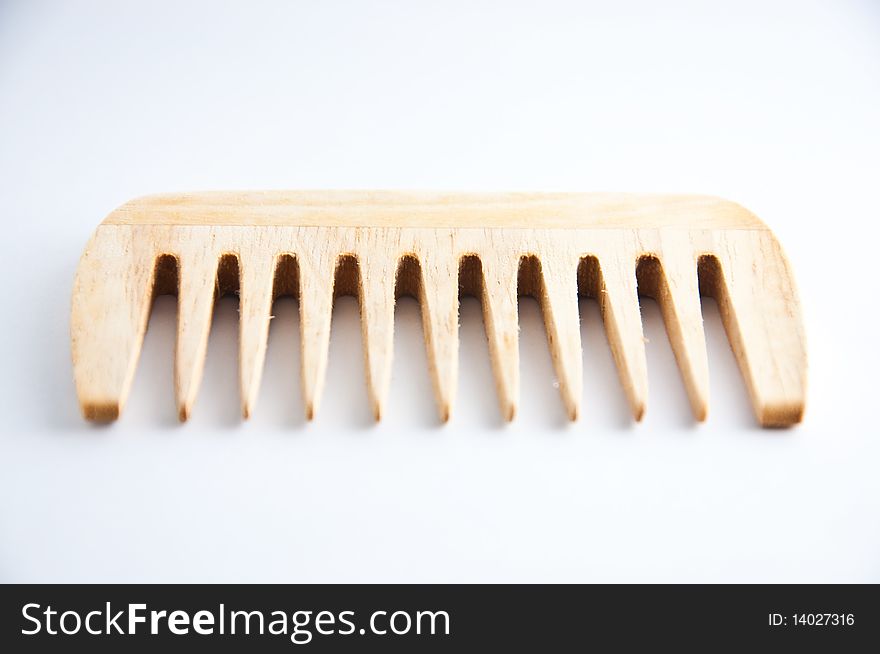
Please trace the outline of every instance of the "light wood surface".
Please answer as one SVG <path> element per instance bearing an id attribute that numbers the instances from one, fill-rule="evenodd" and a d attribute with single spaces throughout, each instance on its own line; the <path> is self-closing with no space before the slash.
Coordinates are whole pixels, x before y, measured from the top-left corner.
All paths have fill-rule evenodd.
<path id="1" fill-rule="evenodd" d="M 391 372 L 395 298 L 407 294 L 420 300 L 429 365 L 441 420 L 450 418 L 458 375 L 458 304 L 460 294 L 480 297 L 501 410 L 508 421 L 515 417 L 519 391 L 517 296 L 532 295 L 540 302 L 563 404 L 572 421 L 580 414 L 582 382 L 578 294 L 598 299 L 611 350 L 635 420 L 641 420 L 647 403 L 647 369 L 638 295 L 657 299 L 696 420 L 705 420 L 708 407 L 708 366 L 699 294 L 716 297 L 726 331 L 748 388 L 757 419 L 763 426 L 788 426 L 801 421 L 805 402 L 806 354 L 798 300 L 787 261 L 775 237 L 759 219 L 735 203 L 707 196 L 616 194 L 462 194 L 425 192 L 306 191 L 286 192 L 197 193 L 141 197 L 118 208 L 99 226 L 83 254 L 75 281 L 72 310 L 72 351 L 78 396 L 86 419 L 105 421 L 118 418 L 131 385 L 154 296 L 165 293 L 177 294 L 179 310 L 174 380 L 180 419 L 189 417 L 200 385 L 214 303 L 219 295 L 236 292 L 240 299 L 240 380 L 243 417 L 249 417 L 257 401 L 273 299 L 283 294 L 298 297 L 301 317 L 302 386 L 308 418 L 315 416 L 324 388 L 333 300 L 339 294 L 359 297 L 369 396 L 377 421 L 386 409 Z"/>

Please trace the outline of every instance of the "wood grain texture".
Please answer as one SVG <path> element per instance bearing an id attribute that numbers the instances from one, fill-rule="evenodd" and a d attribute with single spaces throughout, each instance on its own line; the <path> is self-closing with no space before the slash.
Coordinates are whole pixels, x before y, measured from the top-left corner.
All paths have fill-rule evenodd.
<path id="1" fill-rule="evenodd" d="M 302 385 L 307 417 L 315 416 L 323 390 L 334 296 L 355 295 L 360 301 L 368 393 L 377 421 L 387 408 L 392 366 L 395 298 L 407 294 L 419 299 L 432 382 L 441 419 L 449 419 L 455 397 L 458 369 L 458 295 L 480 297 L 502 416 L 512 421 L 519 397 L 518 295 L 532 295 L 539 301 L 564 408 L 573 421 L 581 412 L 582 366 L 577 295 L 595 296 L 601 309 L 612 353 L 635 420 L 641 419 L 647 405 L 648 379 L 638 295 L 657 299 L 696 420 L 705 420 L 709 403 L 708 368 L 699 294 L 716 297 L 728 336 L 747 385 L 758 421 L 765 426 L 789 426 L 803 419 L 807 364 L 799 304 L 789 266 L 776 239 L 758 218 L 735 203 L 706 196 L 615 194 L 474 194 L 347 191 L 182 193 L 133 200 L 110 214 L 90 240 L 76 274 L 72 310 L 72 351 L 78 396 L 85 418 L 104 421 L 118 418 L 131 385 L 153 298 L 160 293 L 177 293 L 179 310 L 174 382 L 180 419 L 190 416 L 201 379 L 214 302 L 224 292 L 240 296 L 240 374 L 242 415 L 252 414 L 259 392 L 273 299 L 281 294 L 298 297 L 301 317 Z"/>

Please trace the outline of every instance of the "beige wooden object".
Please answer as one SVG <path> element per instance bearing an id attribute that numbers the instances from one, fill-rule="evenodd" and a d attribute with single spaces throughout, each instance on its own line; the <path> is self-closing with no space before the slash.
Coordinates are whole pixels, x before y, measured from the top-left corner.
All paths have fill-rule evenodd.
<path id="1" fill-rule="evenodd" d="M 102 421 L 118 418 L 131 385 L 154 296 L 175 292 L 179 308 L 174 380 L 180 419 L 188 418 L 199 389 L 214 302 L 222 292 L 240 295 L 240 373 L 242 413 L 246 418 L 256 405 L 274 296 L 298 296 L 301 316 L 302 384 L 307 416 L 313 418 L 324 386 L 333 298 L 345 293 L 359 297 L 369 395 L 377 421 L 385 410 L 390 382 L 395 298 L 406 293 L 420 300 L 430 370 L 441 418 L 448 420 L 455 395 L 458 370 L 458 303 L 460 293 L 480 297 L 502 414 L 510 421 L 515 415 L 519 392 L 517 295 L 533 295 L 540 303 L 564 406 L 572 421 L 579 416 L 582 386 L 582 362 L 577 295 L 598 298 L 613 356 L 634 417 L 642 418 L 647 398 L 647 370 L 638 294 L 658 300 L 696 420 L 705 419 L 708 402 L 708 368 L 699 293 L 714 296 L 761 425 L 788 426 L 801 421 L 805 398 L 806 355 L 799 306 L 789 266 L 775 237 L 760 220 L 737 204 L 708 196 L 616 194 L 456 194 L 419 192 L 307 191 L 303 192 L 219 192 L 149 196 L 133 200 L 112 212 L 96 231 L 83 254 L 75 280 L 72 310 L 72 351 L 77 392 L 85 418 Z"/>

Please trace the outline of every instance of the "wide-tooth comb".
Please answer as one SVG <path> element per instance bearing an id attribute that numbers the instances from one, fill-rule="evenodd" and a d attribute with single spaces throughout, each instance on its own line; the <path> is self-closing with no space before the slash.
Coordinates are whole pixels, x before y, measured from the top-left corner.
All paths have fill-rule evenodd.
<path id="1" fill-rule="evenodd" d="M 807 360 L 800 311 L 789 266 L 775 237 L 759 219 L 737 204 L 713 197 L 686 195 L 379 192 L 309 191 L 301 192 L 222 192 L 158 195 L 136 199 L 113 211 L 95 232 L 78 265 L 72 304 L 72 351 L 77 391 L 84 417 L 104 422 L 118 418 L 131 384 L 155 295 L 176 292 L 179 307 L 174 379 L 180 419 L 189 416 L 200 384 L 214 303 L 220 294 L 236 291 L 240 298 L 240 379 L 243 416 L 253 412 L 262 372 L 273 299 L 281 294 L 298 296 L 301 316 L 302 386 L 308 418 L 316 412 L 324 382 L 334 296 L 349 294 L 359 297 L 369 397 L 377 420 L 383 415 L 390 383 L 395 298 L 405 293 L 420 300 L 430 370 L 441 419 L 448 419 L 455 394 L 458 370 L 458 294 L 480 297 L 502 414 L 512 420 L 519 396 L 517 295 L 533 295 L 540 303 L 564 407 L 572 420 L 578 416 L 583 381 L 577 295 L 595 296 L 599 303 L 612 353 L 634 417 L 642 418 L 647 398 L 646 358 L 638 295 L 654 297 L 659 304 L 696 420 L 705 419 L 708 402 L 708 366 L 699 295 L 714 296 L 759 422 L 765 426 L 789 426 L 802 420 Z"/>

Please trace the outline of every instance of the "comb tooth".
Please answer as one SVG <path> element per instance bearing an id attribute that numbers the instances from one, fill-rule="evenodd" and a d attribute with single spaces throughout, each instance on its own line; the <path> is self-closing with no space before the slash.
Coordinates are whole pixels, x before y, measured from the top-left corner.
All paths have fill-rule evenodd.
<path id="1" fill-rule="evenodd" d="M 109 421 L 118 418 L 127 397 L 140 353 L 149 315 L 156 262 L 155 253 L 138 250 L 129 235 L 99 228 L 79 264 L 74 287 L 71 321 L 72 348 L 76 386 L 81 409 L 86 420 Z"/>
<path id="2" fill-rule="evenodd" d="M 197 396 L 202 377 L 216 291 L 216 277 L 218 257 L 201 249 L 195 249 L 192 253 L 179 256 L 178 324 L 174 372 L 176 398 L 179 417 L 181 421 L 187 420 Z"/>
<path id="3" fill-rule="evenodd" d="M 725 235 L 718 250 L 718 261 L 722 269 L 715 272 L 715 292 L 725 329 L 747 385 L 757 419 L 764 427 L 788 427 L 801 421 L 804 411 L 807 361 L 796 293 L 791 275 L 781 249 L 771 233 L 744 232 Z"/>
<path id="4" fill-rule="evenodd" d="M 640 421 L 643 416 L 647 399 L 647 372 L 645 348 L 638 297 L 634 258 L 612 254 L 599 257 L 600 275 L 599 303 L 606 329 L 609 345 L 635 420 Z"/>
<path id="5" fill-rule="evenodd" d="M 559 383 L 561 396 L 570 420 L 574 421 L 578 417 L 583 380 L 582 365 L 582 353 L 580 335 L 576 261 L 556 255 L 542 258 L 541 268 L 543 284 L 542 309 L 551 354 Z"/>
<path id="6" fill-rule="evenodd" d="M 272 305 L 275 264 L 275 258 L 255 250 L 242 258 L 240 265 L 240 294 L 239 309 L 240 317 L 239 340 L 239 369 L 242 416 L 246 419 L 250 417 L 257 400 L 265 359 Z"/>
<path id="7" fill-rule="evenodd" d="M 302 384 L 306 416 L 308 420 L 313 420 L 322 395 L 326 372 L 333 302 L 335 260 L 326 256 L 318 260 L 310 260 L 304 257 L 300 263 L 300 305 Z"/>
<path id="8" fill-rule="evenodd" d="M 663 316 L 671 346 L 682 375 L 694 417 L 698 421 L 705 420 L 708 408 L 709 386 L 708 362 L 700 299 L 696 260 L 690 256 L 681 257 L 681 253 L 690 251 L 686 248 L 676 249 L 676 256 L 670 256 L 662 262 L 662 280 L 659 284 L 657 299 Z"/>
<path id="9" fill-rule="evenodd" d="M 483 295 L 482 300 L 485 325 L 502 416 L 506 421 L 512 421 L 515 416 L 519 393 L 518 311 L 517 290 L 519 260 L 502 253 L 497 255 L 482 258 L 483 286 Z"/>
<path id="10" fill-rule="evenodd" d="M 360 278 L 360 287 L 361 321 L 369 396 L 376 422 L 381 420 L 388 395 L 392 369 L 394 313 L 395 302 L 394 289 L 394 268 L 388 265 L 387 257 L 369 256 L 363 261 Z"/>
<path id="11" fill-rule="evenodd" d="M 428 361 L 440 419 L 444 422 L 449 420 L 456 392 L 458 372 L 458 301 L 457 266 L 452 256 L 442 258 L 425 255 L 423 259 L 422 288 L 421 298 L 423 327 L 425 335 Z"/>

